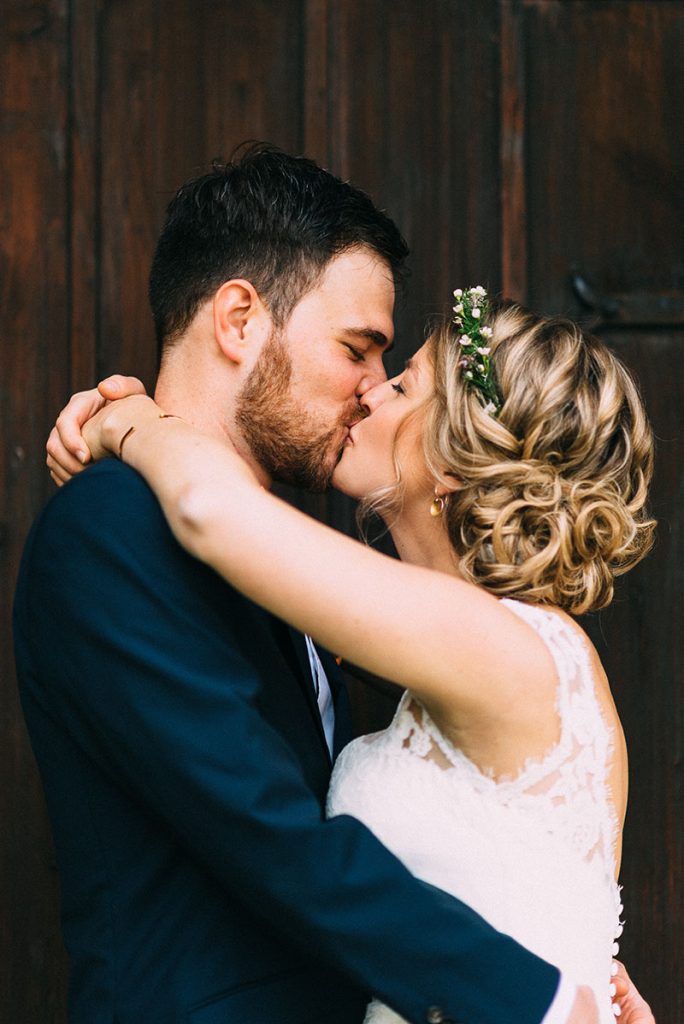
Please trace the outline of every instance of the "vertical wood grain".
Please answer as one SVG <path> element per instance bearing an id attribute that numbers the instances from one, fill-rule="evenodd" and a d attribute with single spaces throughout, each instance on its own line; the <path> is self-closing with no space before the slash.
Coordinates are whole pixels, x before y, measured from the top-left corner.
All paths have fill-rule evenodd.
<path id="1" fill-rule="evenodd" d="M 521 36 L 521 12 L 518 0 L 502 0 L 500 14 L 501 115 L 500 121 L 501 171 L 501 276 L 502 292 L 507 297 L 523 303 L 527 297 L 527 244 L 524 147 L 525 135 L 525 105 L 524 66 L 525 52 Z"/>
<path id="2" fill-rule="evenodd" d="M 502 0 L 504 37 L 515 41 L 501 71 L 518 66 L 514 95 L 524 114 L 516 200 L 508 214 L 522 238 L 511 236 L 507 250 L 522 253 L 528 282 L 518 281 L 533 308 L 591 318 L 570 289 L 571 273 L 582 273 L 600 295 L 618 298 L 614 329 L 606 316 L 602 333 L 637 375 L 658 437 L 653 506 L 660 523 L 656 550 L 618 585 L 614 605 L 585 623 L 600 652 L 613 687 L 630 751 L 630 800 L 625 830 L 622 872 L 626 925 L 620 952 L 660 1021 L 684 1020 L 684 773 L 681 756 L 684 739 L 684 686 L 681 617 L 684 477 L 681 451 L 684 429 L 680 398 L 684 384 L 683 333 L 676 313 L 668 324 L 667 310 L 684 306 L 684 210 L 681 185 L 684 169 L 684 76 L 681 59 L 684 43 L 684 6 L 663 2 L 584 0 L 564 3 Z M 519 272 L 513 255 L 509 281 Z M 515 212 L 524 196 L 524 218 Z"/>
<path id="3" fill-rule="evenodd" d="M 57 879 L 41 788 L 19 708 L 11 646 L 11 599 L 22 547 L 34 513 L 50 487 L 44 467 L 44 444 L 49 423 L 67 391 L 69 376 L 69 309 L 67 263 L 68 233 L 68 11 L 59 0 L 29 6 L 19 0 L 8 0 L 3 6 L 0 30 L 0 134 L 0 173 L 3 185 L 0 213 L 0 420 L 2 447 L 0 451 L 0 577 L 2 584 L 0 603 L 0 822 L 0 1017 L 6 1022 L 60 1022 L 65 985 L 64 961 L 56 913 Z"/>
<path id="4" fill-rule="evenodd" d="M 329 80 L 329 24 L 331 0 L 307 0 L 305 11 L 302 98 L 304 112 L 303 127 L 303 151 L 326 168 L 329 162 L 330 107 L 331 91 Z"/>
<path id="5" fill-rule="evenodd" d="M 147 297 L 148 270 L 166 206 L 177 187 L 185 180 L 208 169 L 213 158 L 227 159 L 239 144 L 251 139 L 266 139 L 296 153 L 302 149 L 303 122 L 301 72 L 303 45 L 303 8 L 300 0 L 260 0 L 256 3 L 171 0 L 162 9 L 150 0 L 120 0 L 106 4 L 102 29 L 101 54 L 101 198 L 100 205 L 102 280 L 97 374 L 119 370 L 138 373 L 150 385 L 156 373 L 156 352 Z"/>
<path id="6" fill-rule="evenodd" d="M 96 356 L 98 345 L 98 316 L 100 284 L 100 169 L 101 141 L 100 136 L 99 35 L 102 13 L 102 0 L 71 0 L 70 12 L 69 65 L 70 89 L 70 130 L 68 144 L 71 159 L 69 181 L 69 233 L 70 346 L 71 356 L 69 388 L 71 392 L 91 387 L 96 377 Z"/>

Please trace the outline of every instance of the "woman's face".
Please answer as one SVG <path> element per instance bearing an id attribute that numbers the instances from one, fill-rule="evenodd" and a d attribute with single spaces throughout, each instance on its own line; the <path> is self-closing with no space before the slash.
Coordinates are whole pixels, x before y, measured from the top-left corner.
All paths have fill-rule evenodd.
<path id="1" fill-rule="evenodd" d="M 333 483 L 336 488 L 355 498 L 362 498 L 375 490 L 395 484 L 397 479 L 395 459 L 399 461 L 404 487 L 404 503 L 418 495 L 422 498 L 432 493 L 434 484 L 428 473 L 423 452 L 422 437 L 425 415 L 419 411 L 433 393 L 434 373 L 426 344 L 407 363 L 404 371 L 395 377 L 374 387 L 363 396 L 362 403 L 370 414 L 351 428 L 340 460 L 333 475 Z"/>

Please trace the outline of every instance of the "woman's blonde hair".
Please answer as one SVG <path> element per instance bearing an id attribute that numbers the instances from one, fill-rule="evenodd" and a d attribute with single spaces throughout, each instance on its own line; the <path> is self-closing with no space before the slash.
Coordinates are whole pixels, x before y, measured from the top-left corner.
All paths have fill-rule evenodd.
<path id="1" fill-rule="evenodd" d="M 512 596 L 530 602 L 555 604 L 576 615 L 602 608 L 612 600 L 615 577 L 632 568 L 651 548 L 655 524 L 645 509 L 653 462 L 653 437 L 637 388 L 626 368 L 606 345 L 568 320 L 537 315 L 513 303 L 503 303 L 489 311 L 491 363 L 502 405 L 497 417 L 486 411 L 477 392 L 469 386 L 462 369 L 459 333 L 451 322 L 438 325 L 427 338 L 434 369 L 435 391 L 426 408 L 424 447 L 427 464 L 436 480 L 458 479 L 459 486 L 450 496 L 443 518 L 463 576 L 500 596 Z M 401 499 L 401 475 L 399 466 L 395 498 Z M 383 494 L 380 505 L 391 506 L 391 496 Z"/>
<path id="2" fill-rule="evenodd" d="M 508 302 L 492 309 L 486 321 L 491 330 L 491 363 L 503 407 L 496 418 L 485 411 L 477 393 L 470 389 L 459 365 L 458 331 L 451 322 L 435 329 L 427 340 L 435 372 L 435 393 L 428 406 L 424 439 L 427 464 L 436 478 L 457 477 L 461 486 L 451 494 L 445 515 L 447 528 L 463 575 L 496 593 L 534 602 L 555 604 L 576 615 L 604 607 L 612 600 L 615 578 L 639 562 L 652 546 L 655 523 L 645 509 L 653 462 L 653 436 L 636 386 L 627 369 L 605 344 L 569 320 L 538 315 Z"/>

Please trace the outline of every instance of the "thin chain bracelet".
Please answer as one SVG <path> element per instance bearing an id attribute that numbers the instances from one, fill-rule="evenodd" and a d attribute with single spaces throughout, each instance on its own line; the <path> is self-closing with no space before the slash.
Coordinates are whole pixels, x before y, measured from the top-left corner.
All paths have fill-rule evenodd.
<path id="1" fill-rule="evenodd" d="M 118 454 L 118 459 L 122 460 L 123 447 L 126 440 L 134 433 L 136 428 L 133 424 L 123 435 L 119 443 Z M 159 419 L 170 418 L 181 418 L 173 414 L 163 412 L 159 414 Z"/>

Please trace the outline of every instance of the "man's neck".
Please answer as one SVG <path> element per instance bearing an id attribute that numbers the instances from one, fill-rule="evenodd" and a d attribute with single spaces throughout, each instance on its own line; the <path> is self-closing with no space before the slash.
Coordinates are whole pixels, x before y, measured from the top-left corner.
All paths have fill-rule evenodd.
<path id="1" fill-rule="evenodd" d="M 235 429 L 233 418 L 231 396 L 220 393 L 217 389 L 203 386 L 197 382 L 177 379 L 177 375 L 162 368 L 155 389 L 154 398 L 158 405 L 166 412 L 182 419 L 203 433 L 222 441 L 237 451 L 250 466 L 263 486 L 269 488 L 272 482 L 269 476 L 255 460 L 249 448 Z"/>

